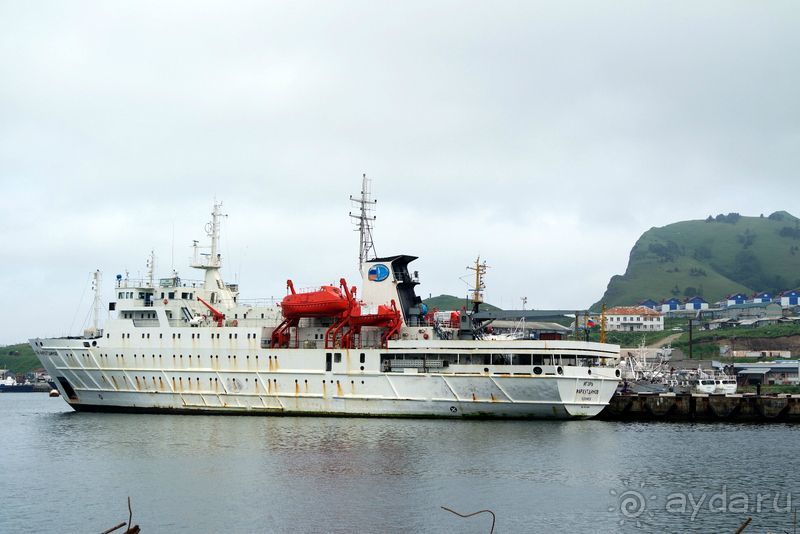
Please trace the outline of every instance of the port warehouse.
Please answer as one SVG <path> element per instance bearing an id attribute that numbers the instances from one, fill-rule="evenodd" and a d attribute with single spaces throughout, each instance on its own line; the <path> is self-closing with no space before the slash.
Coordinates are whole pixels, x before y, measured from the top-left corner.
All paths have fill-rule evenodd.
<path id="1" fill-rule="evenodd" d="M 737 377 L 737 381 L 742 385 L 795 385 L 800 384 L 800 361 L 796 360 L 782 360 L 784 361 L 747 363 L 737 363 L 733 366 Z"/>

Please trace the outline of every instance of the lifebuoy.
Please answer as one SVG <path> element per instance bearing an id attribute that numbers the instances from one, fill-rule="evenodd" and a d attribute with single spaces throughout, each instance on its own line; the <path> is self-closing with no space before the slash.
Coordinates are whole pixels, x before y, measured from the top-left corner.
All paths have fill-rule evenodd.
<path id="1" fill-rule="evenodd" d="M 164 300 L 163 298 L 163 304 L 166 305 L 170 302 L 169 301 L 166 297 Z"/>
<path id="2" fill-rule="evenodd" d="M 238 326 L 238 320 L 235 319 L 231 321 L 231 326 L 236 327 Z"/>
<path id="3" fill-rule="evenodd" d="M 429 335 L 426 333 L 424 333 L 423 336 L 423 338 L 427 340 L 428 338 L 429 340 Z"/>

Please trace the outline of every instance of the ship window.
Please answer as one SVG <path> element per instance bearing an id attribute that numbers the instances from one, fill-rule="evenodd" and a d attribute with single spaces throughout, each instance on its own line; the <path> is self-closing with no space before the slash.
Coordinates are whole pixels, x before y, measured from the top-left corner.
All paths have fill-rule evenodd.
<path id="1" fill-rule="evenodd" d="M 332 353 L 326 353 L 326 371 L 329 372 L 332 370 Z"/>
<path id="2" fill-rule="evenodd" d="M 509 365 L 511 362 L 511 358 L 509 354 L 492 354 L 492 365 Z"/>
<path id="3" fill-rule="evenodd" d="M 515 354 L 512 358 L 512 365 L 531 365 L 531 355 L 527 354 Z"/>
<path id="4" fill-rule="evenodd" d="M 365 353 L 360 353 L 360 363 L 365 363 Z M 363 371 L 363 368 L 362 369 Z"/>
<path id="5" fill-rule="evenodd" d="M 341 353 L 334 353 L 334 362 L 336 363 L 340 363 L 341 361 Z"/>
<path id="6" fill-rule="evenodd" d="M 168 299 L 174 299 L 175 297 L 175 292 L 169 292 L 168 295 Z"/>

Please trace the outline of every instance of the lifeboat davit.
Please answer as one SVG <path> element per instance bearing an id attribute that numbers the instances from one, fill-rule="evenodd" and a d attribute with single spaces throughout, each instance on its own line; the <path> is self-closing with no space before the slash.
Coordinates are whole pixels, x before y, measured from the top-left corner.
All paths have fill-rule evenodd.
<path id="1" fill-rule="evenodd" d="M 281 301 L 282 312 L 285 318 L 323 317 L 331 317 L 340 315 L 348 310 L 348 300 L 339 288 L 332 286 L 323 286 L 316 290 L 296 293 L 290 280 L 287 285 L 292 292 Z"/>

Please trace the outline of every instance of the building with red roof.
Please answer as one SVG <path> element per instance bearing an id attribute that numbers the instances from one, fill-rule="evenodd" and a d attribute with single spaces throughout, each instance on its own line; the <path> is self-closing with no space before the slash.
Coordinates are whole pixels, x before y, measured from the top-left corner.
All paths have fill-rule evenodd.
<path id="1" fill-rule="evenodd" d="M 664 325 L 663 314 L 645 306 L 618 306 L 606 310 L 606 329 L 609 331 L 627 331 L 631 332 L 642 331 L 663 331 Z"/>

